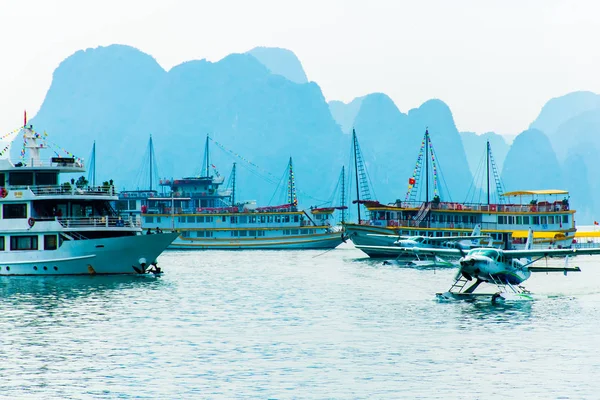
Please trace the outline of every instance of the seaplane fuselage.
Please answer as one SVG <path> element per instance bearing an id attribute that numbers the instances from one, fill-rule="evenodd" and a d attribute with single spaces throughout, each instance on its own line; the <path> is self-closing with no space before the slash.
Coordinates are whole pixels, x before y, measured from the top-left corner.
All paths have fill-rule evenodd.
<path id="1" fill-rule="evenodd" d="M 502 252 L 495 249 L 482 249 L 473 250 L 459 260 L 461 274 L 467 278 L 474 278 L 485 282 L 502 283 L 509 283 L 515 285 L 521 284 L 531 276 L 531 272 L 527 266 L 528 263 L 515 259 L 506 259 L 502 254 Z"/>

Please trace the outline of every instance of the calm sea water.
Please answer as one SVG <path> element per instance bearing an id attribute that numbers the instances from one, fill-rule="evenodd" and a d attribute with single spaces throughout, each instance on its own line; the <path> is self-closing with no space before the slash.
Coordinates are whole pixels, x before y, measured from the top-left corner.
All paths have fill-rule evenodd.
<path id="1" fill-rule="evenodd" d="M 167 273 L 159 278 L 123 277 L 0 278 L 0 396 L 7 398 L 492 398 L 600 398 L 600 258 L 580 257 L 573 264 L 580 265 L 584 271 L 570 276 L 537 274 L 527 282 L 528 288 L 545 297 L 532 302 L 494 306 L 487 303 L 437 302 L 434 293 L 448 289 L 454 270 L 422 270 L 393 267 L 363 258 L 355 248 L 325 252 L 313 251 L 197 252 L 167 252 L 158 260 Z"/>

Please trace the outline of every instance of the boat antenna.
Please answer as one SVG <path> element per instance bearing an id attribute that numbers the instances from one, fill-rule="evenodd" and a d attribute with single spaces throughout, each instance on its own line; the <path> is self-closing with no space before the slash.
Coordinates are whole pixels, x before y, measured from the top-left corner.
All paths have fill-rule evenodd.
<path id="1" fill-rule="evenodd" d="M 90 167 L 88 176 L 88 180 L 91 181 L 92 186 L 95 187 L 96 185 L 96 168 L 95 164 L 96 156 L 96 144 L 94 140 L 93 144 L 91 158 L 90 163 Z"/>
<path id="2" fill-rule="evenodd" d="M 355 130 L 353 127 L 353 140 L 354 160 L 356 188 L 357 206 L 358 224 L 362 223 L 361 222 L 360 205 L 360 196 L 358 170 L 358 159 L 357 155 L 358 149 L 357 137 L 356 136 Z"/>
<path id="3" fill-rule="evenodd" d="M 153 184 L 152 180 L 153 176 L 153 169 L 152 171 L 153 165 L 153 145 L 152 136 L 150 133 L 149 144 L 149 188 L 151 192 L 153 189 Z"/>

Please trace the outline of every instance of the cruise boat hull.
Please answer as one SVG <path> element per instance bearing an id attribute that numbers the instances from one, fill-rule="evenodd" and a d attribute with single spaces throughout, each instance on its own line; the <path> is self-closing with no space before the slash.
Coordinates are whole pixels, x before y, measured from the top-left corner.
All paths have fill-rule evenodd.
<path id="1" fill-rule="evenodd" d="M 177 237 L 178 233 L 164 233 L 160 234 L 125 236 L 100 239 L 74 240 L 65 241 L 57 250 L 40 252 L 36 251 L 23 251 L 5 252 L 0 263 L 0 276 L 19 275 L 41 276 L 46 275 L 79 275 L 102 274 L 138 274 L 148 268 L 171 243 Z"/>
<path id="2" fill-rule="evenodd" d="M 306 236 L 295 238 L 289 237 L 257 238 L 240 240 L 215 238 L 205 239 L 184 239 L 180 237 L 175 240 L 169 247 L 169 249 L 187 249 L 210 250 L 239 250 L 246 249 L 267 250 L 271 249 L 278 250 L 303 249 L 333 249 L 343 242 L 342 235 L 339 231 L 338 233 L 322 234 L 315 236 Z"/>

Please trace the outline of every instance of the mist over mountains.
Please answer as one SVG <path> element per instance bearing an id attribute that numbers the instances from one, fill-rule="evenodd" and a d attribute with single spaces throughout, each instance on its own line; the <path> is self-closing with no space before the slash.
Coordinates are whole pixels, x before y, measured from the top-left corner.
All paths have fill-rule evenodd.
<path id="1" fill-rule="evenodd" d="M 492 132 L 479 135 L 472 132 L 458 132 L 449 106 L 439 99 L 433 99 L 403 113 L 385 93 L 372 93 L 349 102 L 327 101 L 317 83 L 309 81 L 299 59 L 290 50 L 258 47 L 243 54 L 232 54 L 217 62 L 202 60 L 188 61 L 165 71 L 151 56 L 129 46 L 112 45 L 78 51 L 63 61 L 54 72 L 52 83 L 40 110 L 31 122 L 38 131 L 47 131 L 53 141 L 80 157 L 88 159 L 94 140 L 97 146 L 97 175 L 99 180 L 114 179 L 120 189 L 148 188 L 150 180 L 144 160 L 148 139 L 152 135 L 160 178 L 199 175 L 202 167 L 206 135 L 210 133 L 211 172 L 228 176 L 233 162 L 238 165 L 237 196 L 239 200 L 254 199 L 263 204 L 284 202 L 285 183 L 277 185 L 285 170 L 289 156 L 293 157 L 298 196 L 301 206 L 318 205 L 329 201 L 338 202 L 333 193 L 342 165 L 349 165 L 352 128 L 356 130 L 376 198 L 385 203 L 404 198 L 416 161 L 425 129 L 429 130 L 437 158 L 441 198 L 450 201 L 473 201 L 467 196 L 475 177 L 480 174 L 486 141 L 490 141 L 495 160 L 507 190 L 561 188 L 569 190 L 579 224 L 594 221 L 600 187 L 592 177 L 597 166 L 600 141 L 600 96 L 590 92 L 575 92 L 549 101 L 527 130 L 518 135 L 510 146 L 503 137 Z M 12 152 L 17 159 L 20 150 L 16 139 Z"/>

